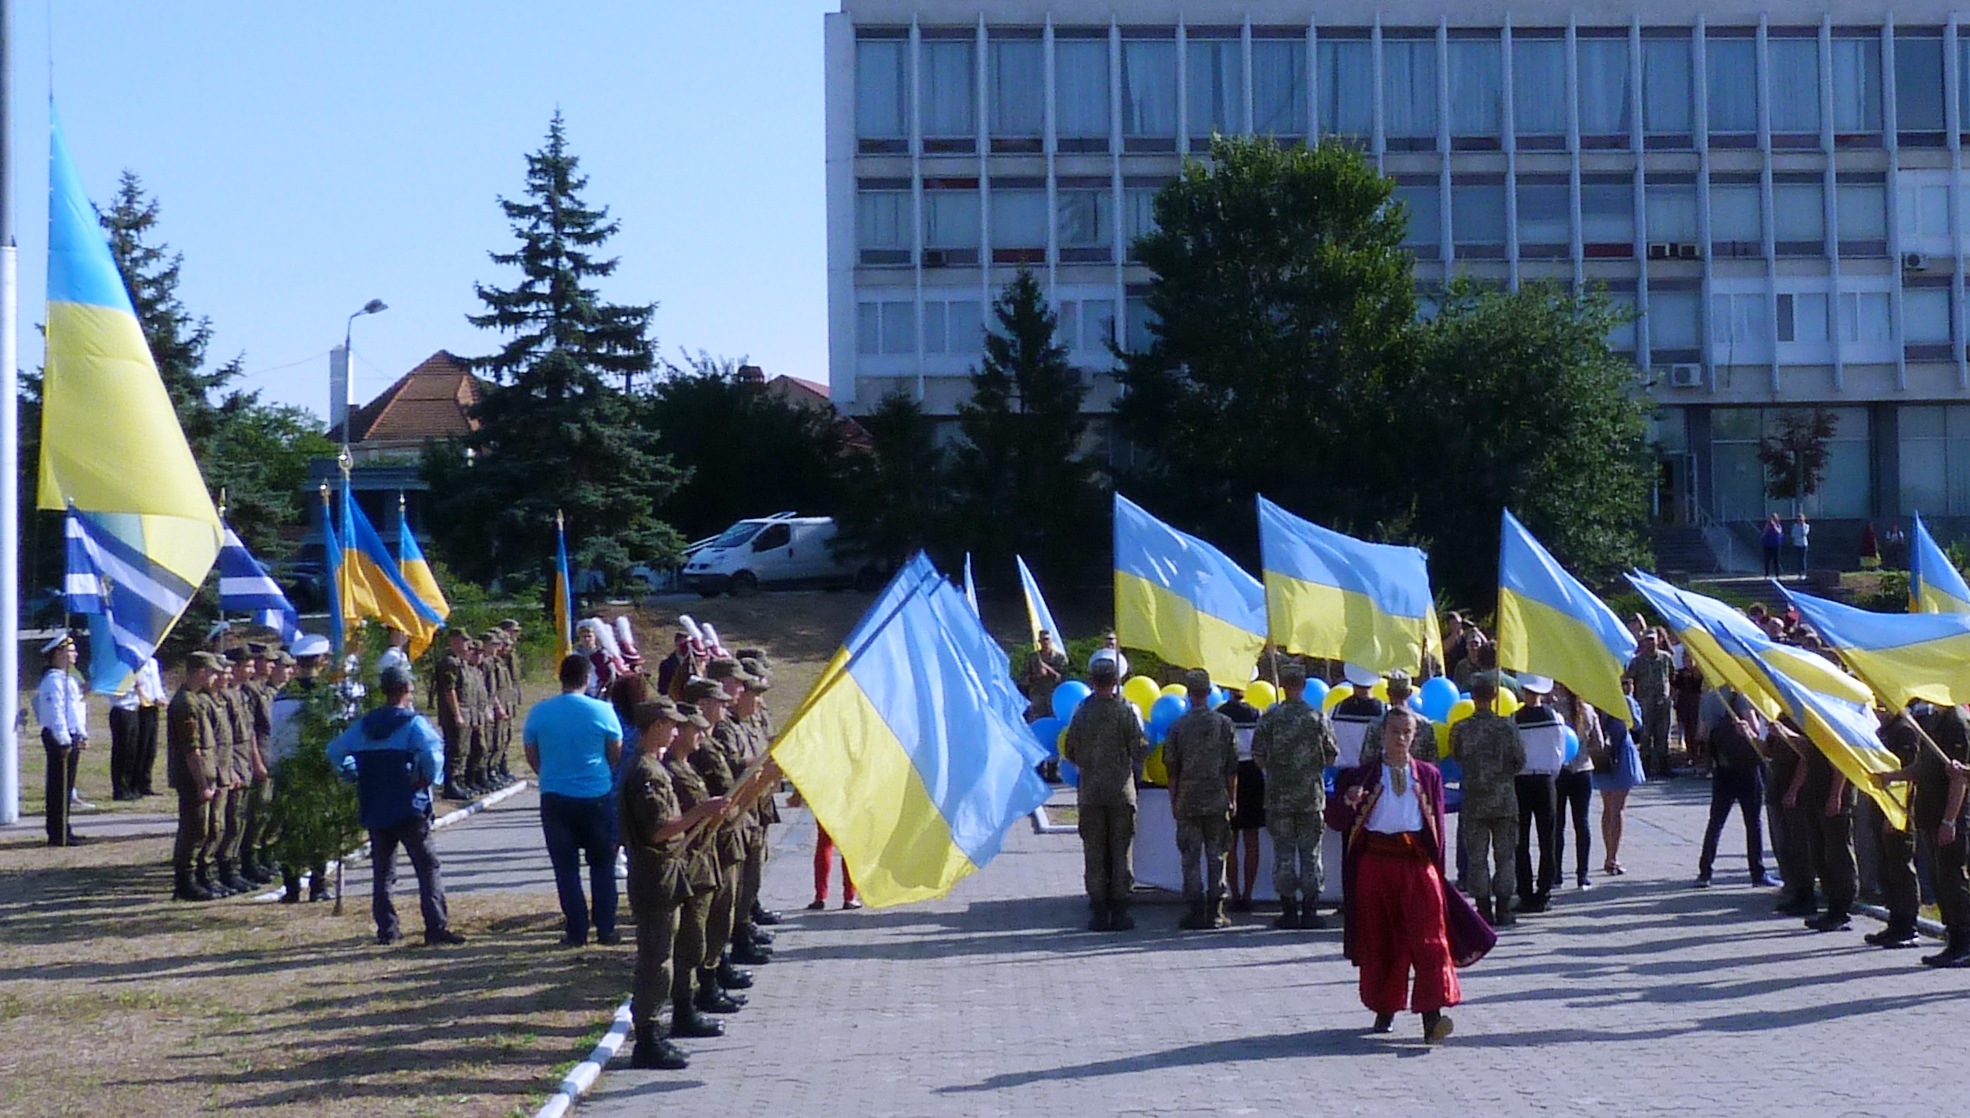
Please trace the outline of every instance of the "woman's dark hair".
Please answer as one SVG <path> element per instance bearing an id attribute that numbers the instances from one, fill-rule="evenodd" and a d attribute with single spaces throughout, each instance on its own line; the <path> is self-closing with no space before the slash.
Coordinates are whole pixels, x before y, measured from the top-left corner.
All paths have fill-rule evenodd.
<path id="1" fill-rule="evenodd" d="M 585 688 L 592 673 L 592 664 L 584 654 L 570 653 L 562 659 L 558 669 L 558 676 L 563 689 Z"/>
<path id="2" fill-rule="evenodd" d="M 624 725 L 640 725 L 634 720 L 637 706 L 651 697 L 648 682 L 641 673 L 629 673 L 616 678 L 611 688 L 610 699 Z"/>

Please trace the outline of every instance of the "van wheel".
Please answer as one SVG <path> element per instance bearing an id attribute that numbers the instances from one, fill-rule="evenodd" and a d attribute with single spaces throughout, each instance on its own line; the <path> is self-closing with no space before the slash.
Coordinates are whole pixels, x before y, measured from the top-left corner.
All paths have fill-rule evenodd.
<path id="1" fill-rule="evenodd" d="M 735 597 L 749 597 L 758 591 L 758 584 L 754 573 L 743 571 L 732 576 L 730 583 L 730 594 Z"/>

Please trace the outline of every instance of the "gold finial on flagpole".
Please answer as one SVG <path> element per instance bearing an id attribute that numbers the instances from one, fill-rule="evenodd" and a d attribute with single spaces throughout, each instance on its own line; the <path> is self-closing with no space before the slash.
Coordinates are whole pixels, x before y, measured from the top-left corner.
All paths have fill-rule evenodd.
<path id="1" fill-rule="evenodd" d="M 222 521 L 226 518 L 228 506 L 228 488 L 222 487 L 219 499 L 217 510 L 219 517 Z"/>

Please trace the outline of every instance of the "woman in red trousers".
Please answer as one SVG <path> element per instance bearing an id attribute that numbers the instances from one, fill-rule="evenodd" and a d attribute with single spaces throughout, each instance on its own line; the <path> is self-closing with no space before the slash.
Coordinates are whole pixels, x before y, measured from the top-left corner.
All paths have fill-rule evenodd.
<path id="1" fill-rule="evenodd" d="M 826 909 L 830 873 L 836 850 L 834 842 L 825 829 L 816 822 L 816 847 L 813 861 L 814 899 L 807 907 L 811 912 Z M 858 897 L 844 857 L 841 862 L 843 885 L 843 910 L 852 910 L 864 907 Z M 788 801 L 790 807 L 801 806 L 801 799 L 797 791 Z"/>

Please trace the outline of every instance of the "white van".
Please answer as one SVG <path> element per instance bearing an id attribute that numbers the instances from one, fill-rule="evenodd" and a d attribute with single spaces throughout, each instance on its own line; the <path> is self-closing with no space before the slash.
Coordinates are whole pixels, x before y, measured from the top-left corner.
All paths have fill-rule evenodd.
<path id="1" fill-rule="evenodd" d="M 739 597 L 764 588 L 873 586 L 881 576 L 868 561 L 852 555 L 836 556 L 832 546 L 837 533 L 836 523 L 830 517 L 801 517 L 790 513 L 739 521 L 719 535 L 690 549 L 679 581 L 682 587 L 708 597 L 728 591 Z"/>

